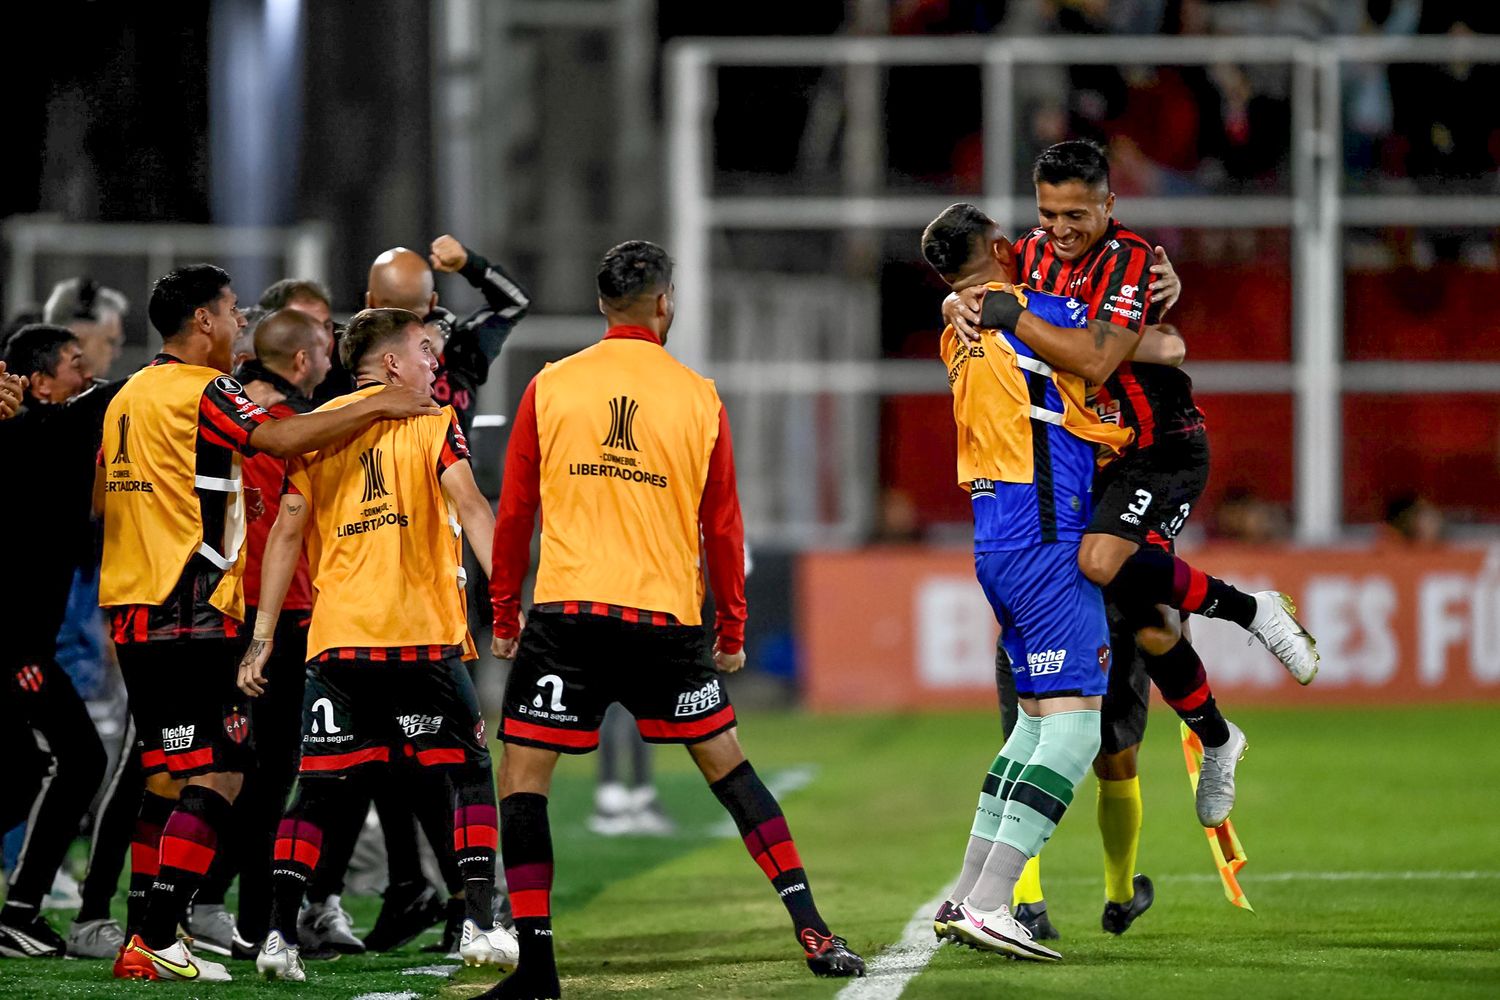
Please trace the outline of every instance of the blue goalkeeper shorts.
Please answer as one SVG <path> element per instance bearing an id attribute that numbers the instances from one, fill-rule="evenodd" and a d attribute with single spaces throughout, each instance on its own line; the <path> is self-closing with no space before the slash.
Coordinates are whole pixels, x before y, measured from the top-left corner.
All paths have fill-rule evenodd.
<path id="1" fill-rule="evenodd" d="M 1002 628 L 1002 643 L 1010 659 L 1019 698 L 1083 697 L 1102 696 L 1107 690 L 1110 659 L 1108 627 L 1101 590 L 1084 576 L 1078 565 L 1078 543 L 1057 541 L 1011 551 L 976 553 L 976 574 Z"/>

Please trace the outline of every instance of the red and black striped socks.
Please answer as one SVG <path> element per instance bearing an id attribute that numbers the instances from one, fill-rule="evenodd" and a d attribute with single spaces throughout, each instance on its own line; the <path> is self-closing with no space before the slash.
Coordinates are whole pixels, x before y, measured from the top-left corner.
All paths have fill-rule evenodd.
<path id="1" fill-rule="evenodd" d="M 742 761 L 735 769 L 709 786 L 733 818 L 751 855 L 772 883 L 791 918 L 800 943 L 803 929 L 811 929 L 823 936 L 830 934 L 814 903 L 808 880 L 795 844 L 776 798 L 758 777 L 749 761 Z"/>
<path id="2" fill-rule="evenodd" d="M 1109 585 L 1111 590 L 1127 597 L 1129 601 L 1147 606 L 1168 605 L 1184 612 L 1231 621 L 1246 629 L 1251 627 L 1257 608 L 1255 597 L 1195 568 L 1173 555 L 1155 548 L 1143 547 L 1126 559 Z"/>
<path id="3" fill-rule="evenodd" d="M 474 767 L 455 772 L 452 776 L 454 803 L 452 840 L 455 859 L 463 880 L 467 917 L 482 929 L 489 930 L 494 924 L 493 906 L 496 857 L 499 841 L 494 786 L 489 767 Z"/>
<path id="4" fill-rule="evenodd" d="M 174 801 L 148 791 L 144 792 L 132 835 L 130 856 L 131 868 L 127 898 L 127 936 L 142 933 L 145 926 L 146 909 L 151 887 L 158 876 L 162 830 L 175 807 Z"/>
<path id="5" fill-rule="evenodd" d="M 174 943 L 178 918 L 213 864 L 221 832 L 227 828 L 232 812 L 231 802 L 217 792 L 204 786 L 188 785 L 183 790 L 174 809 L 161 830 L 158 871 L 150 889 L 141 935 L 148 948 L 165 948 Z"/>
<path id="6" fill-rule="evenodd" d="M 506 880 L 519 944 L 519 963 L 516 975 L 534 983 L 556 986 L 557 980 L 550 911 L 550 897 L 553 881 L 553 852 L 546 796 L 534 793 L 513 793 L 500 800 L 501 838 Z"/>
<path id="7" fill-rule="evenodd" d="M 1166 653 L 1156 657 L 1140 650 L 1147 673 L 1167 703 L 1200 739 L 1205 747 L 1221 747 L 1229 738 L 1227 723 L 1216 704 L 1202 661 L 1185 636 Z"/>

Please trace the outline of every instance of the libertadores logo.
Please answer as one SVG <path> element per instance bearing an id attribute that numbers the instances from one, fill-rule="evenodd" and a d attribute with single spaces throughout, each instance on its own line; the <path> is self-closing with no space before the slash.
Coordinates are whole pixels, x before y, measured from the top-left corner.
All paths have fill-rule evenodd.
<path id="1" fill-rule="evenodd" d="M 364 472 L 364 488 L 361 501 L 367 503 L 379 498 L 390 496 L 383 477 L 383 458 L 381 450 L 377 448 L 369 448 L 359 456 Z"/>
<path id="2" fill-rule="evenodd" d="M 127 438 L 130 419 L 128 414 L 121 414 L 118 420 L 118 444 L 111 464 L 130 464 L 131 460 L 128 453 Z"/>
<path id="3" fill-rule="evenodd" d="M 634 451 L 640 451 L 633 436 L 633 422 L 639 405 L 625 395 L 609 400 L 611 416 L 609 434 L 601 446 Z"/>

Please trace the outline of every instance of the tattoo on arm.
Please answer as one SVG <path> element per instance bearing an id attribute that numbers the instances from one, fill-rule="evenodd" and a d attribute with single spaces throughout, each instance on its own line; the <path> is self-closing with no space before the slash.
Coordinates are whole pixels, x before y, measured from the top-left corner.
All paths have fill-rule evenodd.
<path id="1" fill-rule="evenodd" d="M 294 515 L 300 514 L 304 506 L 304 503 L 295 503 L 289 502 L 287 506 L 288 513 Z"/>
<path id="2" fill-rule="evenodd" d="M 1096 350 L 1102 349 L 1108 339 L 1118 336 L 1122 328 L 1115 324 L 1096 319 L 1090 321 L 1089 328 L 1094 336 L 1094 345 Z"/>

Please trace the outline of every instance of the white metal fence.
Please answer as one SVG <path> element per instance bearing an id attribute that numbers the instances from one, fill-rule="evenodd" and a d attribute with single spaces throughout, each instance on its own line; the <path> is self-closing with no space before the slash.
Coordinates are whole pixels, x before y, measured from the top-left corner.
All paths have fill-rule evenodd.
<path id="1" fill-rule="evenodd" d="M 1016 195 L 1017 76 L 1034 67 L 1234 64 L 1288 67 L 1291 83 L 1290 192 L 1285 196 L 1227 196 L 1120 199 L 1118 214 L 1136 228 L 1285 228 L 1292 233 L 1293 353 L 1289 363 L 1233 362 L 1191 365 L 1194 382 L 1205 392 L 1292 392 L 1295 416 L 1295 513 L 1298 539 L 1310 542 L 1334 539 L 1342 528 L 1341 408 L 1343 392 L 1500 391 L 1500 364 L 1349 362 L 1343 360 L 1342 245 L 1346 226 L 1500 226 L 1500 195 L 1370 195 L 1345 193 L 1341 95 L 1346 68 L 1369 63 L 1500 63 L 1500 37 L 1409 38 L 1057 38 L 944 37 L 682 40 L 673 44 L 667 59 L 670 202 L 678 313 L 673 332 L 673 352 L 717 378 L 726 394 L 786 409 L 795 398 L 947 392 L 935 365 L 828 353 L 818 358 L 746 357 L 731 350 L 735 331 L 725 321 L 713 289 L 734 285 L 742 275 L 714 263 L 714 236 L 734 230 L 852 231 L 924 226 L 954 198 L 875 194 L 784 196 L 715 194 L 712 130 L 720 68 L 978 66 L 982 72 L 984 207 L 994 217 L 1019 228 L 1035 221 L 1034 201 Z M 854 541 L 867 531 L 877 482 L 869 446 L 850 445 L 838 454 L 838 489 L 859 495 L 855 502 L 766 505 L 746 500 L 747 521 L 753 536 L 770 541 Z M 736 446 L 766 463 L 743 468 L 740 476 L 819 486 L 798 453 L 752 438 L 761 429 L 752 425 Z M 866 98 L 846 101 L 846 114 L 866 117 L 866 130 L 880 128 L 881 104 Z"/>

